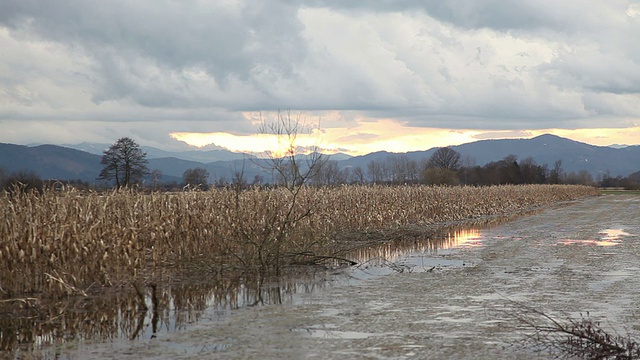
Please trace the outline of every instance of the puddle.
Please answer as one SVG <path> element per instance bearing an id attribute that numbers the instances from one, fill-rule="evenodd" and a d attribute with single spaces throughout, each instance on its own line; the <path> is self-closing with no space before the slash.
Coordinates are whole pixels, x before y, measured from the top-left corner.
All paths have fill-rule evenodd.
<path id="1" fill-rule="evenodd" d="M 28 317 L 18 318 L 9 313 L 0 313 L 0 351 L 13 351 L 15 356 L 52 352 L 65 346 L 86 347 L 93 341 L 107 340 L 124 344 L 131 341 L 156 339 L 170 345 L 170 335 L 199 322 L 212 323 L 222 323 L 236 309 L 258 305 L 279 304 L 290 305 L 303 304 L 302 295 L 322 290 L 328 287 L 347 286 L 364 280 L 400 272 L 437 272 L 474 265 L 450 256 L 463 248 L 482 246 L 483 235 L 479 228 L 466 229 L 457 227 L 449 229 L 434 239 L 403 241 L 391 241 L 385 244 L 357 250 L 344 257 L 358 262 L 358 266 L 329 271 L 317 270 L 308 274 L 268 281 L 244 278 L 213 280 L 209 279 L 198 281 L 190 279 L 188 283 L 172 286 L 142 289 L 146 294 L 145 302 L 148 309 L 144 310 L 139 297 L 120 294 L 109 296 L 65 299 L 53 306 L 49 313 L 44 313 L 36 308 L 30 309 Z M 381 334 L 310 328 L 291 330 L 297 332 L 307 332 L 309 336 L 340 339 L 363 339 Z M 229 343 L 208 344 L 210 350 L 225 350 Z"/>
<path id="2" fill-rule="evenodd" d="M 282 279 L 262 283 L 244 279 L 222 283 L 218 286 L 207 283 L 162 292 L 162 297 L 173 301 L 159 302 L 155 340 L 148 339 L 153 333 L 153 316 L 144 317 L 139 337 L 131 341 L 124 337 L 103 337 L 98 333 L 69 333 L 69 342 L 55 347 L 63 357 L 162 358 L 366 358 L 382 359 L 427 358 L 535 359 L 560 357 L 542 350 L 543 343 L 525 347 L 523 339 L 530 339 L 532 332 L 514 321 L 514 316 L 528 316 L 527 309 L 537 309 L 558 319 L 580 318 L 585 311 L 617 334 L 640 339 L 637 310 L 640 297 L 637 256 L 640 245 L 629 233 L 640 234 L 640 228 L 637 224 L 638 208 L 612 202 L 604 196 L 549 211 L 490 230 L 477 227 L 472 230 L 452 229 L 431 240 L 398 235 L 397 241 L 340 256 L 357 260 L 358 266 L 335 268 L 306 278 Z M 115 306 L 105 316 L 103 326 L 120 326 L 113 314 L 121 309 Z M 10 353 L 13 358 L 39 357 L 38 348 L 34 352 Z M 597 242 L 616 242 L 618 247 L 598 247 Z M 33 332 L 52 334 L 53 330 L 44 328 Z M 579 240 L 563 246 L 558 241 Z M 82 342 L 82 336 L 99 340 Z M 463 266 L 475 266 L 469 271 L 462 271 Z M 461 259 L 479 263 L 466 265 Z M 257 306 L 278 303 L 285 306 Z M 409 235 L 424 233 L 417 230 Z"/>
<path id="3" fill-rule="evenodd" d="M 623 237 L 628 236 L 633 236 L 633 234 L 628 233 L 622 229 L 604 229 L 606 230 L 602 230 L 599 234 L 603 240 L 619 240 Z"/>
<path id="4" fill-rule="evenodd" d="M 470 247 L 474 247 L 481 246 L 483 238 L 479 229 L 465 229 L 459 230 L 453 232 L 448 235 L 449 245 L 448 243 L 449 248 Z"/>
<path id="5" fill-rule="evenodd" d="M 117 295 L 83 298 L 69 298 L 57 303 L 46 312 L 37 308 L 26 309 L 29 316 L 18 317 L 8 312 L 0 312 L 0 351 L 14 351 L 17 357 L 34 353 L 54 351 L 68 342 L 80 347 L 97 340 L 122 341 L 126 343 L 130 341 L 157 339 L 164 342 L 168 336 L 201 321 L 209 323 L 221 323 L 235 309 L 257 305 L 294 303 L 300 294 L 317 291 L 331 283 L 327 281 L 328 274 L 324 271 L 305 275 L 299 279 L 281 279 L 276 283 L 270 283 L 259 280 L 243 278 L 229 279 L 222 281 L 196 282 L 162 288 L 158 286 L 155 291 L 150 287 L 141 289 L 146 292 L 145 302 L 148 309 L 144 310 L 140 304 L 140 299 L 134 296 Z M 216 348 L 225 348 L 226 344 L 217 344 Z"/>
<path id="6" fill-rule="evenodd" d="M 467 261 L 448 257 L 463 248 L 481 246 L 483 238 L 480 229 L 472 229 L 453 229 L 446 231 L 445 235 L 434 240 L 414 241 L 395 241 L 380 245 L 359 249 L 348 254 L 347 258 L 356 261 L 358 265 L 349 269 L 348 273 L 352 280 L 359 281 L 393 273 L 416 272 L 429 272 L 440 271 L 452 268 L 460 268 L 474 265 Z"/>
<path id="7" fill-rule="evenodd" d="M 574 239 L 562 239 L 556 244 L 563 245 L 591 245 L 604 247 L 615 246 L 619 244 L 619 241 L 603 240 L 594 240 Z"/>
<path id="8" fill-rule="evenodd" d="M 599 238 L 597 239 L 562 239 L 557 242 L 557 244 L 562 245 L 588 245 L 604 247 L 609 247 L 619 245 L 621 242 L 623 237 L 630 236 L 634 235 L 629 233 L 622 229 L 606 229 L 598 232 Z"/>
<path id="9" fill-rule="evenodd" d="M 360 263 L 369 261 L 372 259 L 380 258 L 385 259 L 390 262 L 394 262 L 399 259 L 407 257 L 413 254 L 425 254 L 433 255 L 437 254 L 443 250 L 450 250 L 468 247 L 481 246 L 483 238 L 480 229 L 473 229 L 453 229 L 445 232 L 439 237 L 435 239 L 408 241 L 393 241 L 380 245 L 362 248 L 349 253 L 346 257 Z"/>

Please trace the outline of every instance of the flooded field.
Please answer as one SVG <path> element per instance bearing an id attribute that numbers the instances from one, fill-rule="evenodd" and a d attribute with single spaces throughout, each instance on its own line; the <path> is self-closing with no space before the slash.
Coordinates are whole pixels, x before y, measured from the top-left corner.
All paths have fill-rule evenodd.
<path id="1" fill-rule="evenodd" d="M 102 313 L 95 311 L 97 304 L 87 304 L 87 314 L 65 315 L 64 323 L 56 322 L 55 314 L 48 314 L 49 323 L 30 319 L 34 330 L 20 350 L 3 354 L 16 357 L 105 358 L 150 358 L 163 359 L 186 358 L 364 358 L 368 359 L 439 358 L 547 359 L 550 354 L 523 342 L 532 331 L 517 321 L 518 309 L 514 302 L 539 309 L 558 318 L 577 317 L 586 313 L 613 332 L 640 339 L 640 278 L 636 275 L 640 267 L 640 198 L 636 195 L 605 195 L 553 208 L 503 224 L 487 227 L 452 229 L 435 241 L 412 241 L 362 249 L 350 255 L 359 265 L 312 273 L 303 278 L 275 281 L 240 279 L 189 284 L 171 289 L 154 289 L 155 294 L 144 299 L 149 311 L 139 311 L 140 303 L 130 299 L 115 299 L 121 302 L 116 308 L 105 301 Z M 52 331 L 67 332 L 66 337 Z"/>

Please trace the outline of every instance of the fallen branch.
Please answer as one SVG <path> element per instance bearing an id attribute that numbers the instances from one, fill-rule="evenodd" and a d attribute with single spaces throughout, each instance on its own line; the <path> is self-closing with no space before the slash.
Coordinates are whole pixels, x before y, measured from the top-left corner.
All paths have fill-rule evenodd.
<path id="1" fill-rule="evenodd" d="M 86 292 L 73 286 L 68 284 L 65 282 L 60 278 L 54 276 L 48 273 L 44 273 L 44 275 L 48 276 L 49 278 L 50 279 L 55 281 L 59 283 L 71 294 L 78 294 L 84 296 L 82 297 L 87 297 L 87 296 Z"/>
<path id="2" fill-rule="evenodd" d="M 599 322 L 593 320 L 588 313 L 586 317 L 581 314 L 580 320 L 568 317 L 563 321 L 542 311 L 517 302 L 510 302 L 516 305 L 516 312 L 510 314 L 527 329 L 533 332 L 527 338 L 542 349 L 558 351 L 566 355 L 592 359 L 640 359 L 640 347 L 638 343 L 627 336 L 607 333 L 601 326 Z"/>
<path id="3" fill-rule="evenodd" d="M 146 304 L 145 292 L 142 291 L 139 286 L 135 281 L 132 281 L 132 285 L 136 291 L 139 300 L 139 304 L 138 304 L 140 307 L 142 312 L 146 312 L 148 310 L 148 306 Z"/>
<path id="4" fill-rule="evenodd" d="M 1 303 L 20 302 L 26 305 L 31 305 L 32 301 L 36 303 L 40 300 L 36 298 L 11 298 L 13 299 L 8 299 L 0 300 L 0 304 Z"/>
<path id="5" fill-rule="evenodd" d="M 300 252 L 296 253 L 287 253 L 283 256 L 293 257 L 300 256 L 309 257 L 306 263 L 312 263 L 316 265 L 323 261 L 332 260 L 346 263 L 350 266 L 358 265 L 358 262 L 348 259 L 336 256 L 322 255 L 317 255 L 312 252 Z M 305 262 L 300 261 L 301 264 Z"/>

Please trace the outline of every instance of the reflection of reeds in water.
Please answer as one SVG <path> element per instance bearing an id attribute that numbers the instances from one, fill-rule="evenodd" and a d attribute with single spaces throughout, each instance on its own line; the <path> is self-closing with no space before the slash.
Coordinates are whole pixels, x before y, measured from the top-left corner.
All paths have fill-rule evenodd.
<path id="1" fill-rule="evenodd" d="M 507 215 L 488 218 L 462 221 L 453 225 L 431 226 L 424 226 L 421 230 L 414 227 L 407 229 L 399 229 L 390 234 L 375 235 L 375 238 L 387 236 L 392 240 L 379 242 L 369 246 L 364 246 L 348 252 L 345 257 L 360 263 L 368 262 L 375 264 L 375 259 L 379 259 L 383 263 L 394 262 L 413 253 L 433 254 L 440 250 L 445 250 L 468 246 L 478 246 L 482 238 L 482 229 L 487 229 L 510 220 L 522 214 Z"/>
<path id="2" fill-rule="evenodd" d="M 97 338 L 106 339 L 116 337 L 123 333 L 127 334 L 135 331 L 141 319 L 135 299 L 129 296 L 116 295 L 112 297 L 80 298 L 71 298 L 58 302 L 53 306 L 31 309 L 27 309 L 29 316 L 15 318 L 6 316 L 0 317 L 0 349 L 5 350 L 17 348 L 23 350 L 29 350 L 36 346 L 55 344 L 66 339 L 82 338 L 86 339 Z"/>
<path id="3" fill-rule="evenodd" d="M 374 264 L 378 261 L 387 262 L 394 262 L 399 259 L 407 256 L 407 254 L 414 253 L 431 253 L 439 249 L 438 242 L 427 239 L 426 240 L 408 241 L 395 241 L 389 242 L 379 245 L 370 246 L 354 250 L 348 253 L 347 257 L 356 261 L 359 263 L 364 263 L 368 262 Z"/>
<path id="4" fill-rule="evenodd" d="M 348 253 L 347 257 L 359 263 L 363 263 L 367 262 L 375 264 L 377 259 L 383 262 L 394 262 L 413 253 L 417 253 L 430 254 L 435 253 L 440 249 L 450 249 L 459 247 L 477 240 L 480 236 L 480 230 L 476 229 L 460 229 L 449 233 L 444 237 L 438 237 L 430 239 L 407 241 L 395 241 L 387 242 L 383 244 L 365 247 L 354 250 Z"/>
<path id="5" fill-rule="evenodd" d="M 289 303 L 296 293 L 309 293 L 326 284 L 324 271 L 315 273 L 310 271 L 306 276 L 284 277 L 269 280 L 262 278 L 229 278 L 222 281 L 206 282 L 202 279 L 183 285 L 177 285 L 165 288 L 150 286 L 143 288 L 147 310 L 140 306 L 140 300 L 135 293 L 121 293 L 111 296 L 99 296 L 83 298 L 67 298 L 51 306 L 39 308 L 26 309 L 27 316 L 16 317 L 4 316 L 0 317 L 0 351 L 13 351 L 18 358 L 21 353 L 34 355 L 39 353 L 46 357 L 57 350 L 49 345 L 61 345 L 68 341 L 77 342 L 78 346 L 82 346 L 82 341 L 97 339 L 101 340 L 122 338 L 133 339 L 154 337 L 157 333 L 177 331 L 192 323 L 197 322 L 206 310 L 214 315 L 223 316 L 230 310 L 246 306 Z"/>
<path id="6" fill-rule="evenodd" d="M 491 215 L 508 214 L 521 209 L 596 194 L 596 189 L 578 186 L 530 186 L 468 187 L 386 186 L 346 186 L 338 188 L 303 188 L 293 203 L 292 194 L 283 189 L 251 189 L 239 192 L 228 189 L 172 194 L 144 194 L 131 191 L 119 191 L 103 194 L 48 190 L 43 193 L 0 193 L 0 212 L 5 217 L 0 223 L 0 322 L 0 335 L 3 348 L 11 348 L 20 341 L 28 344 L 53 342 L 63 338 L 104 337 L 123 335 L 134 337 L 141 332 L 141 296 L 129 296 L 133 283 L 140 284 L 149 298 L 149 284 L 157 283 L 157 310 L 149 303 L 147 312 L 155 312 L 155 323 L 163 323 L 167 309 L 203 309 L 211 303 L 241 305 L 264 302 L 278 302 L 284 291 L 292 291 L 291 287 L 278 285 L 272 293 L 259 290 L 245 280 L 236 282 L 223 280 L 220 274 L 240 269 L 246 273 L 285 267 L 293 263 L 315 263 L 324 256 L 342 255 L 355 239 L 338 234 L 387 234 L 385 228 L 403 232 L 405 227 L 426 225 Z M 171 287 L 182 272 L 206 275 L 216 280 L 201 286 Z M 107 301 L 105 297 L 94 295 L 114 291 L 120 295 Z M 26 318 L 19 320 L 12 319 L 15 313 L 25 314 Z"/>
<path id="7" fill-rule="evenodd" d="M 445 240 L 440 247 L 443 249 L 449 249 L 461 247 L 466 246 L 475 246 L 479 245 L 479 241 L 481 238 L 481 234 L 479 229 L 460 229 L 449 233 Z"/>

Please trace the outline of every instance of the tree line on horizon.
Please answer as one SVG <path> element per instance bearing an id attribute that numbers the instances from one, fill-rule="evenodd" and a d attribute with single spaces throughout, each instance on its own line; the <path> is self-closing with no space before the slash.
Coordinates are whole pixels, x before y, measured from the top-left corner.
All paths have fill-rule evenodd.
<path id="1" fill-rule="evenodd" d="M 41 191 L 48 184 L 64 184 L 82 189 L 135 187 L 153 190 L 207 190 L 211 187 L 279 186 L 288 183 L 287 175 L 305 170 L 304 184 L 312 186 L 333 186 L 347 184 L 419 184 L 455 186 L 459 185 L 480 186 L 515 184 L 576 184 L 606 187 L 619 187 L 627 189 L 640 189 L 640 176 L 633 174 L 627 177 L 615 177 L 605 174 L 596 179 L 586 170 L 565 173 L 562 168 L 562 163 L 559 159 L 550 167 L 546 164 L 538 164 L 531 156 L 519 161 L 516 155 L 509 155 L 500 160 L 488 163 L 482 166 L 476 165 L 470 156 L 463 157 L 456 151 L 448 147 L 439 148 L 431 157 L 418 161 L 411 159 L 406 155 L 397 155 L 368 162 L 365 169 L 358 167 L 340 167 L 338 162 L 325 155 L 318 155 L 311 163 L 296 161 L 297 154 L 281 159 L 271 159 L 272 170 L 278 169 L 272 183 L 265 183 L 263 177 L 258 175 L 249 182 L 241 172 L 236 172 L 231 180 L 221 177 L 210 181 L 210 172 L 205 168 L 199 167 L 188 169 L 183 173 L 182 183 L 173 182 L 161 183 L 162 174 L 159 169 L 149 170 L 145 152 L 132 138 L 124 137 L 119 139 L 104 152 L 101 161 L 103 168 L 96 178 L 99 182 L 97 186 L 81 180 L 42 180 L 34 171 L 22 171 L 10 174 L 0 168 L 0 188 L 7 190 L 18 188 Z"/>

